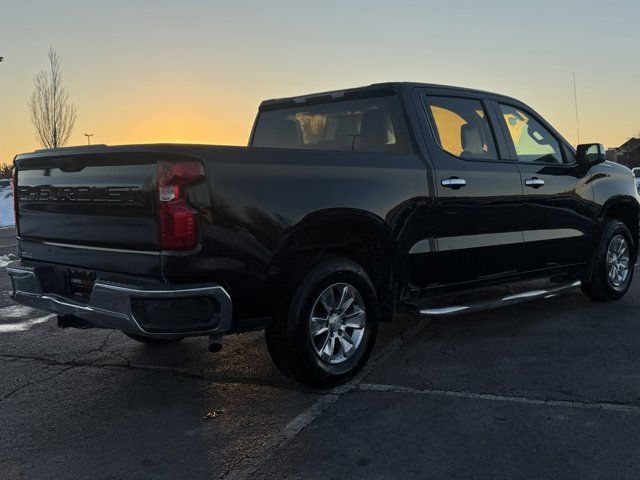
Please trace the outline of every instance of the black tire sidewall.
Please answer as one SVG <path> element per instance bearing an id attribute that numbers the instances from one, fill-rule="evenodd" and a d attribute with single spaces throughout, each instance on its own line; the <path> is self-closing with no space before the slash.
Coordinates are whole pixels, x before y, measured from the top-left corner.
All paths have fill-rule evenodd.
<path id="1" fill-rule="evenodd" d="M 314 268 L 306 275 L 293 296 L 289 309 L 287 332 L 287 338 L 295 352 L 295 358 L 304 363 L 303 367 L 315 378 L 319 380 L 323 378 L 340 378 L 354 374 L 359 370 L 369 357 L 376 339 L 379 317 L 379 312 L 376 291 L 364 269 L 354 262 L 344 259 L 337 259 L 323 262 Z M 352 285 L 362 297 L 365 306 L 366 316 L 366 326 L 362 341 L 356 353 L 346 361 L 335 365 L 324 362 L 317 356 L 308 332 L 308 323 L 312 308 L 318 296 L 328 287 L 337 283 L 344 283 Z"/>

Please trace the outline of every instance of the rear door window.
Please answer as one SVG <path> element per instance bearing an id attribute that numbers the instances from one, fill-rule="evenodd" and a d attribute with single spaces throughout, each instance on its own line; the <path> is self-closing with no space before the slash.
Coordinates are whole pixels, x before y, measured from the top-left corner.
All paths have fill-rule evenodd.
<path id="1" fill-rule="evenodd" d="M 259 114 L 251 146 L 276 148 L 366 152 L 377 153 L 408 153 L 410 149 L 407 132 L 396 96 L 390 96 L 356 100 L 346 100 L 314 105 L 302 105 L 298 107 L 263 111 Z"/>
<path id="2" fill-rule="evenodd" d="M 426 105 L 431 117 L 436 141 L 443 150 L 462 159 L 475 160 L 498 160 L 498 155 L 491 127 L 484 106 L 479 100 L 453 97 L 430 96 L 425 98 Z"/>

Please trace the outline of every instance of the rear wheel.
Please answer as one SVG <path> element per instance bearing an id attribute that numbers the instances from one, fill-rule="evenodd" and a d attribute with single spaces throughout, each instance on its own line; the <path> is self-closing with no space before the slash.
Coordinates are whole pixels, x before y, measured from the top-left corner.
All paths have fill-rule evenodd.
<path id="1" fill-rule="evenodd" d="M 594 263 L 590 282 L 583 283 L 582 290 L 586 296 L 596 301 L 611 301 L 620 299 L 629 289 L 634 272 L 635 250 L 632 236 L 625 224 L 615 220 L 608 220 L 603 226 L 601 239 L 594 257 Z"/>
<path id="2" fill-rule="evenodd" d="M 376 292 L 370 279 L 361 266 L 350 260 L 339 258 L 330 258 L 318 264 L 305 274 L 292 292 L 284 297 L 280 310 L 266 330 L 266 337 L 268 349 L 275 364 L 284 374 L 301 383 L 316 387 L 329 387 L 343 383 L 355 375 L 365 364 L 373 347 L 377 333 L 379 315 Z"/>

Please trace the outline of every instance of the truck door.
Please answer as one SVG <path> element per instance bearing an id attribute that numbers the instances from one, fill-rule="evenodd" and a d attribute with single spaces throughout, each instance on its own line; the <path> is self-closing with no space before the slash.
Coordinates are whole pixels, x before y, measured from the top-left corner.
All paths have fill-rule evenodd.
<path id="1" fill-rule="evenodd" d="M 482 94 L 435 88 L 420 90 L 419 101 L 426 121 L 425 140 L 433 166 L 437 195 L 433 229 L 435 233 L 433 258 L 435 262 L 437 285 L 445 285 L 497 278 L 519 273 L 521 269 L 521 249 L 523 244 L 521 214 L 522 187 L 517 163 L 509 159 L 504 135 L 494 124 L 497 120 Z"/>
<path id="2" fill-rule="evenodd" d="M 591 189 L 583 177 L 584 172 L 576 165 L 575 156 L 569 147 L 565 146 L 563 140 L 542 119 L 520 105 L 496 102 L 495 106 L 507 139 L 512 158 L 518 162 L 523 190 L 523 237 L 524 243 L 523 260 L 526 271 L 585 264 L 590 256 L 590 247 L 594 230 L 593 215 L 590 207 L 592 194 Z"/>

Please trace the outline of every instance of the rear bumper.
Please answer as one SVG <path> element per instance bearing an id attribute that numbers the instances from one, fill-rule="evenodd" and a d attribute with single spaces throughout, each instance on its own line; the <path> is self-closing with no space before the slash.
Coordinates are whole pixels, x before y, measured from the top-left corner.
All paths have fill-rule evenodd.
<path id="1" fill-rule="evenodd" d="M 182 285 L 146 284 L 134 285 L 113 280 L 98 279 L 95 283 L 87 303 L 77 299 L 57 293 L 45 291 L 41 277 L 41 267 L 26 265 L 21 262 L 14 262 L 7 267 L 7 272 L 11 278 L 13 287 L 12 298 L 19 303 L 60 315 L 72 315 L 78 317 L 99 328 L 115 329 L 151 338 L 169 338 L 215 334 L 219 335 L 229 332 L 232 326 L 232 301 L 226 290 L 221 285 Z M 145 318 L 135 306 L 163 302 L 173 303 L 173 309 L 182 302 L 204 302 L 211 307 L 204 318 L 195 325 L 189 323 L 193 313 L 185 309 L 185 313 L 179 317 L 174 316 L 163 323 L 161 328 L 150 328 L 149 318 Z M 157 307 L 151 311 L 158 313 Z"/>

